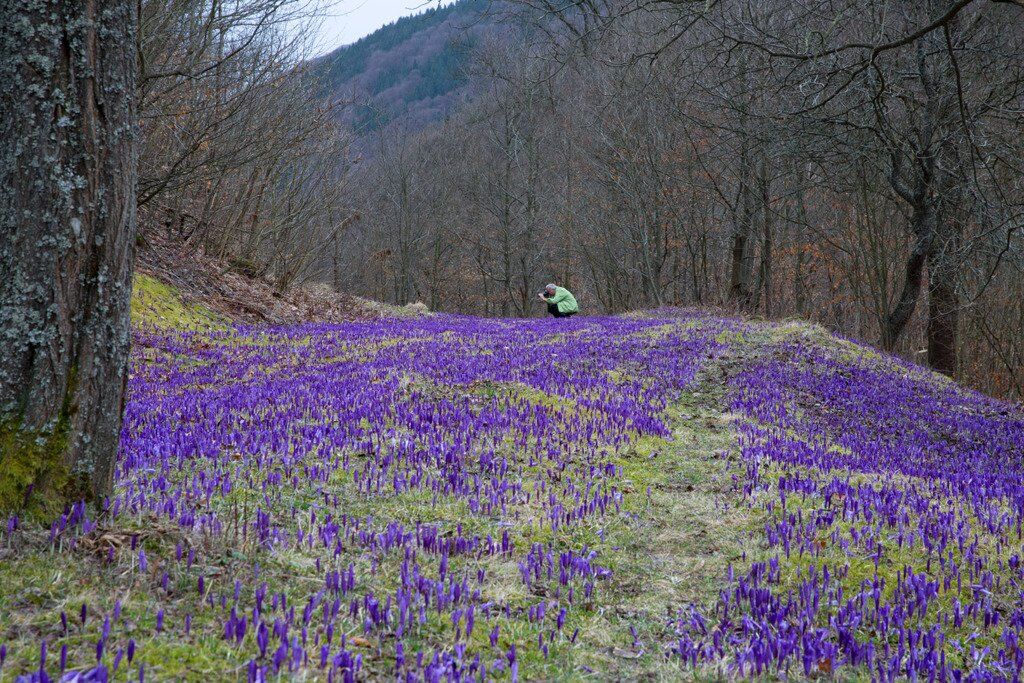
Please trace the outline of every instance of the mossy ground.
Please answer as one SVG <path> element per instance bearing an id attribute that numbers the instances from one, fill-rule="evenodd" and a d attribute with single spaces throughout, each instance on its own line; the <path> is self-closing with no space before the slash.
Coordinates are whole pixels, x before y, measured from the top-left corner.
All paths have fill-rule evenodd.
<path id="1" fill-rule="evenodd" d="M 52 502 L 67 485 L 68 475 L 63 459 L 67 441 L 66 427 L 59 424 L 55 429 L 42 433 L 24 431 L 14 420 L 0 424 L 0 511 L 18 511 L 31 517 L 51 516 L 59 511 Z"/>
<path id="2" fill-rule="evenodd" d="M 87 483 L 77 479 L 70 474 L 67 463 L 73 398 L 78 386 L 78 366 L 72 366 L 61 406 L 54 423 L 41 430 L 27 429 L 18 418 L 8 418 L 0 423 L 0 513 L 15 511 L 31 519 L 41 519 L 56 516 L 60 511 L 60 500 L 75 497 L 87 490 Z"/>
<path id="3" fill-rule="evenodd" d="M 140 329 L 205 330 L 223 329 L 226 325 L 225 319 L 203 305 L 186 301 L 177 289 L 149 275 L 137 272 L 134 278 L 131 305 L 131 318 L 133 326 Z"/>

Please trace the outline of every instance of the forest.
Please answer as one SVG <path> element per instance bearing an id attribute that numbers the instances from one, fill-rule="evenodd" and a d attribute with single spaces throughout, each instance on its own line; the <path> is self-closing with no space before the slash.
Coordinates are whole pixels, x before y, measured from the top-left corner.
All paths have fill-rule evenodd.
<path id="1" fill-rule="evenodd" d="M 141 144 L 137 192 L 141 242 L 150 234 L 228 260 L 237 271 L 270 279 L 282 292 L 295 283 L 319 281 L 345 292 L 400 305 L 422 300 L 431 310 L 487 315 L 539 316 L 532 299 L 541 284 L 556 280 L 579 292 L 588 312 L 603 313 L 664 306 L 714 307 L 769 318 L 800 317 L 928 365 L 997 396 L 1018 397 L 1024 392 L 1021 127 L 1022 83 L 1020 5 L 1010 2 L 845 3 L 813 2 L 542 2 L 464 0 L 395 22 L 363 40 L 321 58 L 306 59 L 315 9 L 283 0 L 246 0 L 227 5 L 144 3 L 141 9 L 138 99 Z"/>

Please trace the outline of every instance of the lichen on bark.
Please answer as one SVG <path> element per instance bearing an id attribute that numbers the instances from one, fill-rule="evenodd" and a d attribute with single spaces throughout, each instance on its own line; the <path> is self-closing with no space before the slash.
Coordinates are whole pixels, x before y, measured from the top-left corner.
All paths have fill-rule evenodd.
<path id="1" fill-rule="evenodd" d="M 136 161 L 135 109 L 137 4 L 105 0 L 11 0 L 0 8 L 0 134 L 0 349 L 0 507 L 17 507 L 37 499 L 52 508 L 87 496 L 98 502 L 110 489 L 117 449 L 129 344 L 129 303 L 134 254 Z"/>

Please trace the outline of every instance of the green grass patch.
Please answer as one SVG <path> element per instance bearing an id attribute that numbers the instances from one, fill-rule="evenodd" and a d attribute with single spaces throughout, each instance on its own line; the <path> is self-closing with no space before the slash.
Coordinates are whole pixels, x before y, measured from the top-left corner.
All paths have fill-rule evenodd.
<path id="1" fill-rule="evenodd" d="M 134 278 L 131 302 L 131 320 L 133 326 L 144 329 L 205 330 L 223 329 L 228 325 L 226 320 L 203 305 L 186 301 L 177 289 L 143 273 L 136 273 Z"/>

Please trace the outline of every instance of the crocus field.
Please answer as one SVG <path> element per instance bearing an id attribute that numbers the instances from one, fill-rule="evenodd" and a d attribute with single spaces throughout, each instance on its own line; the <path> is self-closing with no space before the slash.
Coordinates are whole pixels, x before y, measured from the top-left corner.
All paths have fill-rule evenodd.
<path id="1" fill-rule="evenodd" d="M 908 364 L 801 324 L 754 323 L 691 312 L 665 311 L 642 316 L 531 321 L 442 316 L 288 327 L 136 332 L 116 490 L 102 515 L 76 505 L 54 520 L 10 518 L 0 533 L 0 680 L 595 680 L 837 677 L 884 680 L 1019 680 L 1024 666 L 1024 414 L 1019 407 L 986 398 Z"/>

